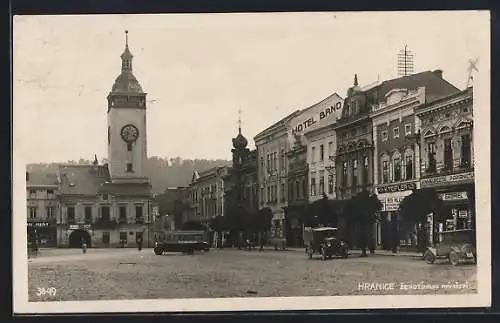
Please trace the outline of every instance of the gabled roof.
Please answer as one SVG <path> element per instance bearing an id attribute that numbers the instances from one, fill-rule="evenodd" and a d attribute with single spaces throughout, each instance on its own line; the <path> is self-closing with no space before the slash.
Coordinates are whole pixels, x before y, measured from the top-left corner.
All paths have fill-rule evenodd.
<path id="1" fill-rule="evenodd" d="M 101 184 L 109 180 L 109 172 L 106 165 L 100 165 L 96 166 L 90 165 L 59 165 L 60 189 L 60 194 L 63 195 L 91 195 L 90 196 L 99 194 L 101 188 Z"/>
<path id="2" fill-rule="evenodd" d="M 291 119 L 299 115 L 302 111 L 303 110 L 297 110 L 293 112 L 285 117 L 274 123 L 270 126 L 266 128 L 255 136 L 254 139 L 260 137 L 270 130 L 279 126 L 280 125 L 285 123 Z"/>
<path id="3" fill-rule="evenodd" d="M 372 88 L 367 92 L 377 92 L 379 99 L 383 98 L 390 91 L 394 89 L 415 89 L 424 85 L 425 88 L 426 102 L 432 101 L 442 97 L 448 96 L 450 94 L 459 92 L 460 90 L 446 80 L 442 78 L 442 70 L 437 70 L 435 71 L 427 71 L 393 79 L 384 81 L 379 85 Z"/>

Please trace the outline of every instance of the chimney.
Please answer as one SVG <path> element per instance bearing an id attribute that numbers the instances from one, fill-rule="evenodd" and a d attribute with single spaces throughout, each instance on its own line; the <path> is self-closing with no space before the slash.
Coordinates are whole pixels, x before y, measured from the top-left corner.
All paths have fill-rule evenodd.
<path id="1" fill-rule="evenodd" d="M 438 76 L 438 77 L 442 79 L 443 77 L 443 71 L 440 69 L 436 69 L 438 70 L 434 70 L 433 73 Z"/>

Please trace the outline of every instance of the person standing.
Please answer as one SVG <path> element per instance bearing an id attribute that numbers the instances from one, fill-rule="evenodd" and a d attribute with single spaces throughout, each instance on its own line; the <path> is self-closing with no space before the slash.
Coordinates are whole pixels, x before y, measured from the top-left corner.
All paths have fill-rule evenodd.
<path id="1" fill-rule="evenodd" d="M 139 251 L 143 250 L 142 249 L 142 247 L 143 241 L 142 236 L 139 236 L 137 239 L 137 246 Z"/>

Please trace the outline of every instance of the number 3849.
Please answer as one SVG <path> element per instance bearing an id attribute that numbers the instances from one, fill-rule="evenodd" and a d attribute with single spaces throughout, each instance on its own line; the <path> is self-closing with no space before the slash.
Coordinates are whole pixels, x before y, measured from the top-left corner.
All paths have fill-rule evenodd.
<path id="1" fill-rule="evenodd" d="M 57 293 L 57 292 L 56 288 L 52 287 L 46 288 L 42 288 L 38 287 L 37 290 L 36 295 L 40 297 L 43 296 L 50 296 L 54 297 Z"/>

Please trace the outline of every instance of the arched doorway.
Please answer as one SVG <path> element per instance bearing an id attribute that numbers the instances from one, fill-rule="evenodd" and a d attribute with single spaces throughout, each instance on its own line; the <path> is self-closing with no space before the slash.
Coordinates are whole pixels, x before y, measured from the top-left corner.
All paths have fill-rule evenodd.
<path id="1" fill-rule="evenodd" d="M 74 231 L 69 235 L 69 247 L 72 248 L 80 248 L 82 247 L 82 243 L 84 240 L 86 244 L 89 249 L 91 246 L 91 237 L 88 231 L 79 229 Z"/>

